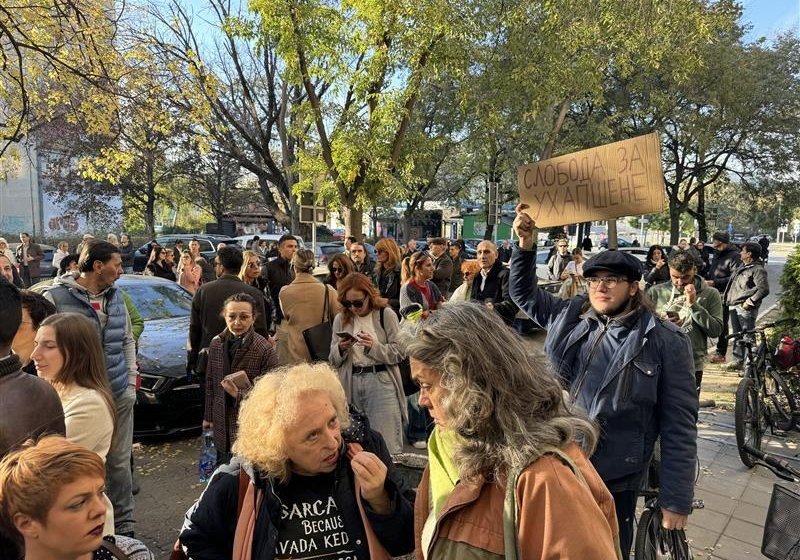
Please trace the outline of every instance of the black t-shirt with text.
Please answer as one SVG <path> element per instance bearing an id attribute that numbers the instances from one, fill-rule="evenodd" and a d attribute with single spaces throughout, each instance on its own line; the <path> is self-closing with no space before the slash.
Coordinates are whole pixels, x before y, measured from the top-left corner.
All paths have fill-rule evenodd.
<path id="1" fill-rule="evenodd" d="M 309 476 L 293 474 L 287 484 L 276 486 L 276 491 L 282 503 L 281 519 L 275 553 L 274 560 L 369 560 L 368 550 L 362 534 L 352 535 L 345 529 L 344 517 L 359 519 L 359 514 L 355 500 L 352 504 L 354 512 L 342 512 L 333 496 L 335 477 L 334 473 Z"/>

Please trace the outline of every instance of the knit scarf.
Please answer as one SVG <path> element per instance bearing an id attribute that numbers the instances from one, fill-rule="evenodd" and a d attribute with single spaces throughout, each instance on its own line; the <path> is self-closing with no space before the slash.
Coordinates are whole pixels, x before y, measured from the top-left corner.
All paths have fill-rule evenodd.
<path id="1" fill-rule="evenodd" d="M 18 355 L 12 353 L 4 358 L 0 358 L 0 376 L 7 375 L 19 371 L 21 368 L 21 361 Z"/>

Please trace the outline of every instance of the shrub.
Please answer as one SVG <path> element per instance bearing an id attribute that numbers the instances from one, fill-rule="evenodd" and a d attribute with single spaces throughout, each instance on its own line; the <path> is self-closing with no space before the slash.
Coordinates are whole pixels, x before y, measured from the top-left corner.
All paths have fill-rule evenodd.
<path id="1" fill-rule="evenodd" d="M 781 301 L 781 314 L 782 318 L 789 319 L 790 323 L 781 326 L 780 330 L 791 335 L 796 339 L 800 334 L 800 245 L 789 256 L 783 270 L 780 281 L 782 290 Z"/>

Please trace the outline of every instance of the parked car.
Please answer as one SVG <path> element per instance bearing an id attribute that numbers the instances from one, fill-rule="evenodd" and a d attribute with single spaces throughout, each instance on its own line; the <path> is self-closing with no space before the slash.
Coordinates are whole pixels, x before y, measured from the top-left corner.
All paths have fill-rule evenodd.
<path id="1" fill-rule="evenodd" d="M 328 263 L 333 256 L 344 252 L 344 247 L 342 243 L 330 242 L 332 243 L 318 243 L 316 250 L 316 259 L 319 266 L 327 266 Z"/>
<path id="2" fill-rule="evenodd" d="M 627 240 L 622 238 L 618 238 L 617 243 L 618 248 L 631 247 L 631 242 Z M 604 239 L 604 240 L 600 242 L 599 247 L 608 249 L 608 239 Z"/>
<path id="3" fill-rule="evenodd" d="M 324 261 L 319 261 L 319 257 L 320 253 L 319 248 L 321 246 L 326 246 L 325 250 L 328 254 L 328 258 L 334 254 L 339 253 L 345 253 L 344 242 L 335 241 L 325 242 L 327 243 L 318 244 L 318 249 L 317 253 L 319 265 Z M 369 243 L 363 243 L 363 244 L 370 259 L 375 263 L 377 259 L 377 251 L 373 245 Z M 334 247 L 338 248 L 338 251 L 333 251 Z M 323 262 L 327 263 L 327 259 Z"/>
<path id="4" fill-rule="evenodd" d="M 45 254 L 40 262 L 40 277 L 45 278 L 51 276 L 52 270 L 52 262 L 54 253 L 56 249 L 55 247 L 45 244 L 37 243 Z M 13 256 L 20 244 L 17 242 L 15 243 L 9 243 L 9 248 Z"/>
<path id="5" fill-rule="evenodd" d="M 189 242 L 193 239 L 197 239 L 200 244 L 200 252 L 203 257 L 210 261 L 215 257 L 217 244 L 223 242 L 238 245 L 238 241 L 236 239 L 223 236 L 219 236 L 202 234 L 174 234 L 168 235 L 157 236 L 155 240 L 162 246 L 170 248 L 174 247 L 177 240 L 182 240 L 185 249 L 188 249 Z M 147 243 L 134 252 L 133 272 L 143 272 L 150 257 L 148 250 L 150 243 Z"/>
<path id="6" fill-rule="evenodd" d="M 276 244 L 283 234 L 277 234 L 263 233 L 261 234 L 247 234 L 233 238 L 238 242 L 242 249 L 245 249 L 249 243 L 251 243 L 255 236 L 258 235 L 259 239 L 268 241 L 270 243 L 275 242 Z M 297 240 L 299 248 L 305 248 L 305 244 L 303 238 L 300 236 L 296 235 L 294 236 Z"/>
<path id="7" fill-rule="evenodd" d="M 169 435 L 192 431 L 200 427 L 203 409 L 203 400 L 197 380 L 187 378 L 186 370 L 187 342 L 191 310 L 192 297 L 190 293 L 174 282 L 152 276 L 122 275 L 115 285 L 127 293 L 144 320 L 145 327 L 138 342 L 137 360 L 141 377 L 141 385 L 138 390 L 134 412 L 134 436 L 139 437 Z M 52 282 L 52 278 L 34 285 L 33 290 L 41 293 L 47 290 Z"/>

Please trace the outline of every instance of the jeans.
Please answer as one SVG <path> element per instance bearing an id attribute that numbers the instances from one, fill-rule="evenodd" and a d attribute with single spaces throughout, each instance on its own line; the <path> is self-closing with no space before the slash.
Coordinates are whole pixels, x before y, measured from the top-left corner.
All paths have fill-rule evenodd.
<path id="1" fill-rule="evenodd" d="M 122 396 L 115 399 L 116 413 L 115 431 L 106 460 L 106 476 L 107 494 L 114 507 L 115 534 L 131 533 L 134 531 L 134 501 L 132 490 L 131 458 L 133 439 L 133 410 L 136 398 L 135 389 L 130 385 Z"/>
<path id="2" fill-rule="evenodd" d="M 739 305 L 729 307 L 731 322 L 732 332 L 735 333 L 754 329 L 758 312 L 758 307 L 746 309 Z M 734 345 L 733 354 L 736 361 L 742 362 L 744 358 L 744 347 L 738 343 Z M 745 340 L 753 341 L 753 335 L 746 335 Z"/>
<path id="3" fill-rule="evenodd" d="M 389 371 L 378 371 L 352 375 L 352 403 L 366 415 L 372 428 L 382 435 L 390 454 L 395 454 L 403 452 L 403 430 L 402 413 L 397 396 L 396 388 Z"/>
<path id="4" fill-rule="evenodd" d="M 419 394 L 418 392 L 411 395 L 407 396 L 408 413 L 409 423 L 407 427 L 407 438 L 410 443 L 418 441 L 426 441 L 429 434 L 429 426 L 432 431 L 432 420 L 427 410 L 418 404 Z"/>

